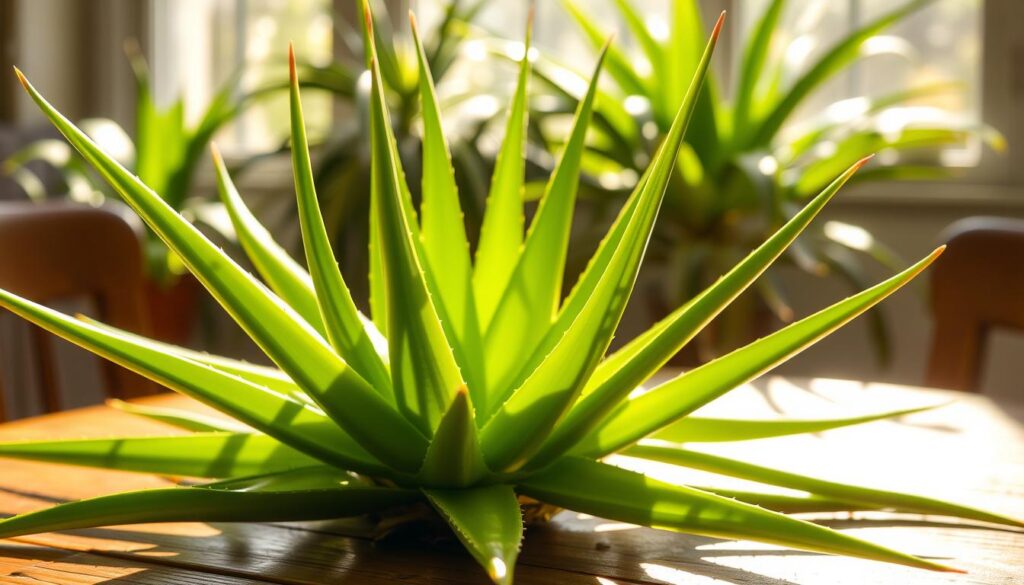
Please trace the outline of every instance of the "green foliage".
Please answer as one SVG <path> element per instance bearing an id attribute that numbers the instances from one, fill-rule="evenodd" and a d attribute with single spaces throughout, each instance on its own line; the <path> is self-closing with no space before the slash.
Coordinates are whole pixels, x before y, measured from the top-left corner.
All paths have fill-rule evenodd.
<path id="1" fill-rule="evenodd" d="M 183 412 L 120 404 L 119 408 L 191 431 L 181 436 L 0 443 L 0 456 L 160 474 L 198 476 L 218 482 L 105 496 L 0 520 L 0 538 L 62 529 L 160 521 L 276 521 L 322 519 L 390 511 L 419 502 L 432 506 L 496 584 L 511 584 L 523 528 L 518 496 L 626 522 L 729 539 L 748 539 L 823 553 L 840 554 L 941 571 L 951 569 L 788 516 L 786 512 L 891 508 L 1021 526 L 1015 519 L 934 500 L 830 482 L 698 454 L 663 441 L 747 440 L 865 423 L 901 413 L 822 421 L 718 421 L 688 418 L 690 412 L 787 359 L 897 291 L 936 259 L 941 249 L 888 280 L 731 354 L 639 394 L 633 392 L 785 251 L 860 164 L 853 166 L 721 280 L 622 349 L 607 355 L 670 183 L 687 127 L 699 122 L 704 81 L 722 21 L 698 59 L 666 140 L 568 297 L 557 294 L 565 260 L 585 133 L 597 94 L 595 82 L 577 112 L 575 126 L 528 233 L 519 227 L 523 108 L 513 107 L 508 141 L 489 199 L 514 226 L 488 220 L 481 237 L 498 243 L 472 261 L 423 46 L 418 46 L 422 76 L 417 90 L 426 110 L 423 203 L 417 211 L 408 190 L 385 95 L 385 59 L 369 41 L 373 226 L 377 276 L 370 282 L 377 300 L 369 319 L 356 311 L 329 245 L 311 174 L 294 59 L 290 84 L 297 197 L 311 275 L 289 258 L 245 208 L 220 160 L 216 160 L 221 191 L 246 250 L 267 286 L 240 268 L 141 180 L 106 153 L 20 77 L 31 97 L 80 153 L 200 280 L 277 366 L 263 367 L 159 343 L 89 320 L 70 317 L 1 290 L 0 306 L 87 349 L 211 406 L 231 419 L 224 422 Z M 611 453 L 623 453 L 801 490 L 807 495 L 791 496 L 667 484 L 601 461 Z M 498 300 L 480 314 L 480 293 Z M 377 38 L 367 17 L 365 38 Z M 505 264 L 497 273 L 481 262 Z"/>
<path id="2" fill-rule="evenodd" d="M 171 207 L 201 223 L 214 227 L 216 222 L 205 220 L 216 215 L 215 207 L 192 194 L 193 179 L 207 146 L 218 131 L 235 118 L 250 104 L 276 91 L 276 87 L 266 86 L 238 95 L 236 83 L 241 74 L 235 74 L 217 90 L 196 124 L 187 124 L 183 97 L 164 107 L 159 106 L 154 98 L 148 67 L 136 43 L 128 42 L 125 48 L 135 79 L 135 135 L 134 142 L 116 122 L 106 119 L 88 119 L 79 123 L 89 137 L 110 152 L 117 153 L 117 161 L 133 172 Z M 63 141 L 48 139 L 28 145 L 4 162 L 3 171 L 13 176 L 33 200 L 45 199 L 49 194 L 26 164 L 40 159 L 61 172 L 67 196 L 73 200 L 96 205 L 118 194 L 91 171 L 87 162 Z M 145 249 L 147 273 L 158 284 L 169 285 L 186 270 L 179 259 L 171 253 L 155 233 L 148 230 Z"/>
<path id="3" fill-rule="evenodd" d="M 979 138 L 999 151 L 1003 139 L 990 127 L 962 124 L 951 116 L 935 121 L 912 121 L 894 131 L 883 123 L 904 108 L 958 93 L 963 89 L 953 82 L 928 84 L 879 97 L 851 99 L 840 105 L 851 115 L 825 115 L 806 124 L 796 124 L 794 115 L 819 89 L 842 72 L 872 56 L 861 48 L 875 37 L 931 4 L 933 0 L 905 0 L 883 15 L 852 31 L 837 33 L 835 44 L 796 67 L 781 58 L 792 38 L 780 24 L 787 10 L 798 8 L 785 0 L 771 0 L 738 45 L 732 96 L 724 100 L 716 75 L 709 75 L 670 186 L 651 252 L 652 265 L 680 276 L 660 279 L 654 303 L 669 309 L 696 294 L 775 231 L 842 172 L 871 153 L 901 154 L 897 164 L 874 163 L 854 181 L 932 179 L 948 176 L 951 170 L 927 163 L 939 148 Z M 688 79 L 696 69 L 702 49 L 694 40 L 704 36 L 699 0 L 665 2 L 671 6 L 660 38 L 651 27 L 651 17 L 629 0 L 603 0 L 612 4 L 636 48 L 634 54 L 613 46 L 608 52 L 608 72 L 613 84 L 594 109 L 595 124 L 588 142 L 585 173 L 593 177 L 585 193 L 602 204 L 640 175 L 669 131 L 673 115 L 683 99 Z M 728 309 L 721 322 L 697 339 L 700 359 L 716 356 L 764 333 L 757 317 L 771 314 L 787 323 L 793 312 L 773 278 L 765 278 L 751 294 Z M 862 259 L 872 258 L 891 270 L 901 263 L 888 256 L 863 255 L 864 250 L 813 228 L 785 254 L 785 260 L 816 276 L 833 276 L 859 290 Z M 533 113 L 544 148 L 558 150 L 564 142 L 560 135 L 545 136 L 545 120 L 556 118 L 583 98 L 577 93 L 579 75 L 552 57 L 540 59 L 534 68 L 547 89 L 564 103 L 551 107 L 549 99 Z M 560 0 L 594 50 L 601 48 L 608 34 L 582 1 Z M 873 314 L 871 329 L 881 363 L 888 361 L 886 326 L 879 311 Z"/>

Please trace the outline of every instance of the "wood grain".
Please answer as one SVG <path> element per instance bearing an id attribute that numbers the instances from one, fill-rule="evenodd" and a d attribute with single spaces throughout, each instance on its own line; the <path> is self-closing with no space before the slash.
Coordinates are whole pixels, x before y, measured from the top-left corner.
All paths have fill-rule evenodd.
<path id="1" fill-rule="evenodd" d="M 792 417 L 837 416 L 959 399 L 955 404 L 900 420 L 808 436 L 715 446 L 708 451 L 837 480 L 939 496 L 1024 518 L 1024 404 L 997 404 L 984 397 L 893 386 L 824 380 L 793 381 L 776 378 L 741 388 L 704 410 L 708 416 L 771 417 L 780 412 Z M 877 513 L 808 516 L 851 534 L 967 569 L 967 575 L 936 574 L 882 564 L 792 551 L 746 542 L 728 542 L 625 525 L 566 511 L 547 524 L 529 527 L 517 573 L 518 583 L 548 585 L 705 584 L 1000 584 L 1024 583 L 1024 533 L 938 519 Z M 98 528 L 0 541 L 0 583 L 173 583 L 231 585 L 238 583 L 317 584 L 486 584 L 483 574 L 452 540 L 426 545 L 417 540 L 394 538 L 374 543 L 372 527 L 364 520 L 289 524 L 169 524 Z M 68 500 L 127 490 L 168 485 L 170 481 L 151 476 L 4 460 L 0 462 L 0 514 L 20 513 Z M 146 435 L 176 433 L 172 428 L 99 407 L 0 425 L 0 440 L 133 434 Z M 620 458 L 617 462 L 674 480 L 707 484 L 709 476 Z M 195 409 L 204 408 L 178 396 L 159 396 L 144 401 Z"/>

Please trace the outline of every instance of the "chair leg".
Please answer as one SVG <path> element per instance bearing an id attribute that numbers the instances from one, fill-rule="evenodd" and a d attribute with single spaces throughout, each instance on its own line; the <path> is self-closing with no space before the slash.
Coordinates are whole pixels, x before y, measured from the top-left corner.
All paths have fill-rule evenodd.
<path id="1" fill-rule="evenodd" d="M 47 412 L 56 412 L 60 410 L 60 398 L 59 379 L 57 372 L 58 365 L 54 355 L 53 336 L 48 332 L 38 327 L 32 326 L 31 331 L 34 348 L 37 354 L 36 362 L 38 367 L 39 385 L 44 407 Z"/>

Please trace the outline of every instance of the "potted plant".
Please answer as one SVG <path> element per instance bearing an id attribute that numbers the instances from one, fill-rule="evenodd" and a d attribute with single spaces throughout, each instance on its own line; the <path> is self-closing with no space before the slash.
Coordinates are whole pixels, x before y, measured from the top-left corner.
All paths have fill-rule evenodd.
<path id="1" fill-rule="evenodd" d="M 961 123 L 926 100 L 963 92 L 956 82 L 927 83 L 884 96 L 851 98 L 825 109 L 823 115 L 796 123 L 799 110 L 824 84 L 846 70 L 882 53 L 862 49 L 880 34 L 930 4 L 933 0 L 907 0 L 875 19 L 844 34 L 822 53 L 795 64 L 782 57 L 803 38 L 779 25 L 789 5 L 785 0 L 770 0 L 738 48 L 737 72 L 730 99 L 723 99 L 720 80 L 712 71 L 697 104 L 698 111 L 670 183 L 663 215 L 654 236 L 649 265 L 660 274 L 667 270 L 677 277 L 657 279 L 650 298 L 656 315 L 698 293 L 792 216 L 843 169 L 871 153 L 884 153 L 853 181 L 934 179 L 949 175 L 952 170 L 933 163 L 936 150 L 976 138 L 1002 151 L 1003 138 L 990 126 Z M 613 45 L 608 54 L 610 89 L 600 95 L 585 165 L 591 178 L 584 193 L 600 206 L 617 199 L 634 185 L 665 138 L 702 50 L 698 40 L 704 36 L 698 0 L 671 1 L 666 34 L 658 35 L 640 8 L 628 0 L 613 0 L 617 13 L 637 47 L 635 56 Z M 900 262 L 887 246 L 859 227 L 830 222 L 812 230 L 786 251 L 785 263 L 817 276 L 835 276 L 857 290 L 869 281 L 860 258 L 869 257 L 892 269 Z M 762 335 L 774 320 L 789 322 L 793 313 L 774 274 L 770 273 L 698 340 L 700 362 Z M 551 151 L 562 147 L 558 132 L 545 140 L 545 120 L 555 120 L 575 108 L 581 96 L 578 73 L 559 64 L 556 58 L 541 56 L 536 66 L 537 75 L 560 102 L 543 101 L 535 110 L 539 130 L 533 134 Z M 561 1 L 593 48 L 600 49 L 608 35 L 583 4 L 570 0 Z M 888 360 L 885 325 L 881 311 L 871 315 L 870 329 L 880 363 Z M 928 113 L 916 119 L 909 112 Z"/>
<path id="2" fill-rule="evenodd" d="M 722 21 L 718 22 L 665 141 L 573 290 L 563 299 L 560 284 L 587 130 L 597 91 L 596 73 L 577 113 L 567 146 L 527 233 L 522 228 L 522 133 L 510 134 L 488 205 L 475 258 L 467 243 L 454 174 L 425 54 L 417 39 L 424 118 L 423 205 L 414 209 L 395 143 L 379 62 L 371 43 L 372 241 L 372 314 L 368 319 L 357 311 L 336 263 L 317 201 L 294 65 L 291 83 L 293 166 L 308 272 L 301 269 L 246 212 L 221 161 L 215 160 L 220 184 L 252 258 L 268 287 L 243 270 L 153 191 L 88 138 L 21 78 L 30 95 L 68 139 L 171 248 L 280 368 L 260 367 L 160 343 L 95 322 L 72 318 L 7 292 L 0 292 L 0 305 L 73 342 L 214 407 L 233 420 L 200 419 L 191 414 L 134 410 L 195 431 L 183 436 L 2 444 L 1 455 L 178 476 L 210 477 L 214 482 L 104 496 L 0 520 L 0 538 L 87 526 L 162 521 L 272 521 L 326 519 L 426 506 L 447 524 L 496 584 L 511 584 L 523 529 L 520 497 L 621 521 L 726 538 L 741 538 L 940 571 L 956 570 L 787 516 L 785 511 L 880 509 L 947 515 L 1020 527 L 1016 519 L 932 499 L 819 481 L 690 451 L 677 443 L 647 444 L 644 437 L 701 440 L 693 410 L 799 352 L 907 284 L 941 253 L 940 249 L 891 278 L 718 360 L 677 376 L 645 393 L 633 392 L 783 253 L 860 165 L 853 165 L 717 283 L 617 352 L 605 355 L 632 288 L 701 90 Z M 617 451 L 808 491 L 805 497 L 668 484 L 601 461 Z M 730 438 L 753 437 L 813 430 L 802 425 L 765 428 L 750 422 L 725 421 Z M 520 63 L 512 129 L 524 122 L 529 62 Z M 866 420 L 817 421 L 817 430 Z"/>

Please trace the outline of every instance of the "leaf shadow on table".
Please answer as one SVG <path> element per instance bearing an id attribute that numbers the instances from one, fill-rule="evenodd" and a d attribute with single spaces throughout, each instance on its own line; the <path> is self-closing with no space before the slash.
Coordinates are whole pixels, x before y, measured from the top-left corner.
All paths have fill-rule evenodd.
<path id="1" fill-rule="evenodd" d="M 791 409 L 787 408 L 780 399 L 778 389 L 773 387 L 771 378 L 762 378 L 749 383 L 760 398 L 771 411 L 779 416 L 784 418 L 791 415 Z M 962 430 L 952 425 L 932 422 L 922 422 L 918 420 L 907 420 L 914 415 L 888 418 L 886 422 L 911 428 L 953 434 L 960 433 Z M 785 391 L 780 394 L 803 393 L 821 401 L 826 405 L 841 405 L 834 398 L 814 387 L 812 379 L 794 383 L 789 379 Z M 844 381 L 845 384 L 855 384 L 860 385 L 862 390 L 867 392 L 869 384 L 861 382 Z M 815 432 L 808 435 L 821 438 L 825 433 Z"/>
<path id="2" fill-rule="evenodd" d="M 45 535 L 18 539 L 44 549 L 0 543 L 0 558 L 39 554 L 43 550 L 70 555 L 87 552 L 90 560 L 103 557 L 105 564 L 141 564 L 158 571 L 185 570 L 216 572 L 234 579 L 311 584 L 326 583 L 371 583 L 408 582 L 465 585 L 487 584 L 486 579 L 452 537 L 427 540 L 415 532 L 374 542 L 369 523 L 350 520 L 293 524 L 211 524 L 100 528 L 69 531 L 63 535 Z M 798 585 L 792 582 L 716 562 L 719 557 L 801 557 L 822 555 L 783 549 L 715 548 L 726 541 L 669 532 L 642 529 L 563 511 L 550 523 L 530 526 L 518 568 L 523 582 L 545 585 L 593 585 L 599 576 L 612 583 L 665 584 L 650 572 L 652 567 L 733 584 Z M 819 519 L 820 524 L 841 528 L 896 526 L 990 530 L 1003 530 L 985 525 L 950 523 L 911 518 L 873 519 Z M 98 582 L 120 584 L 149 582 L 136 575 Z M 0 491 L 38 498 L 37 494 L 0 487 Z M 63 501 L 43 496 L 49 504 Z"/>
<path id="3" fill-rule="evenodd" d="M 930 528 L 995 532 L 1019 535 L 1024 535 L 1024 529 L 1000 526 L 989 524 L 894 517 L 896 518 L 851 518 L 817 519 L 815 523 L 838 530 L 864 528 L 894 528 L 898 527 L 919 528 Z"/>

